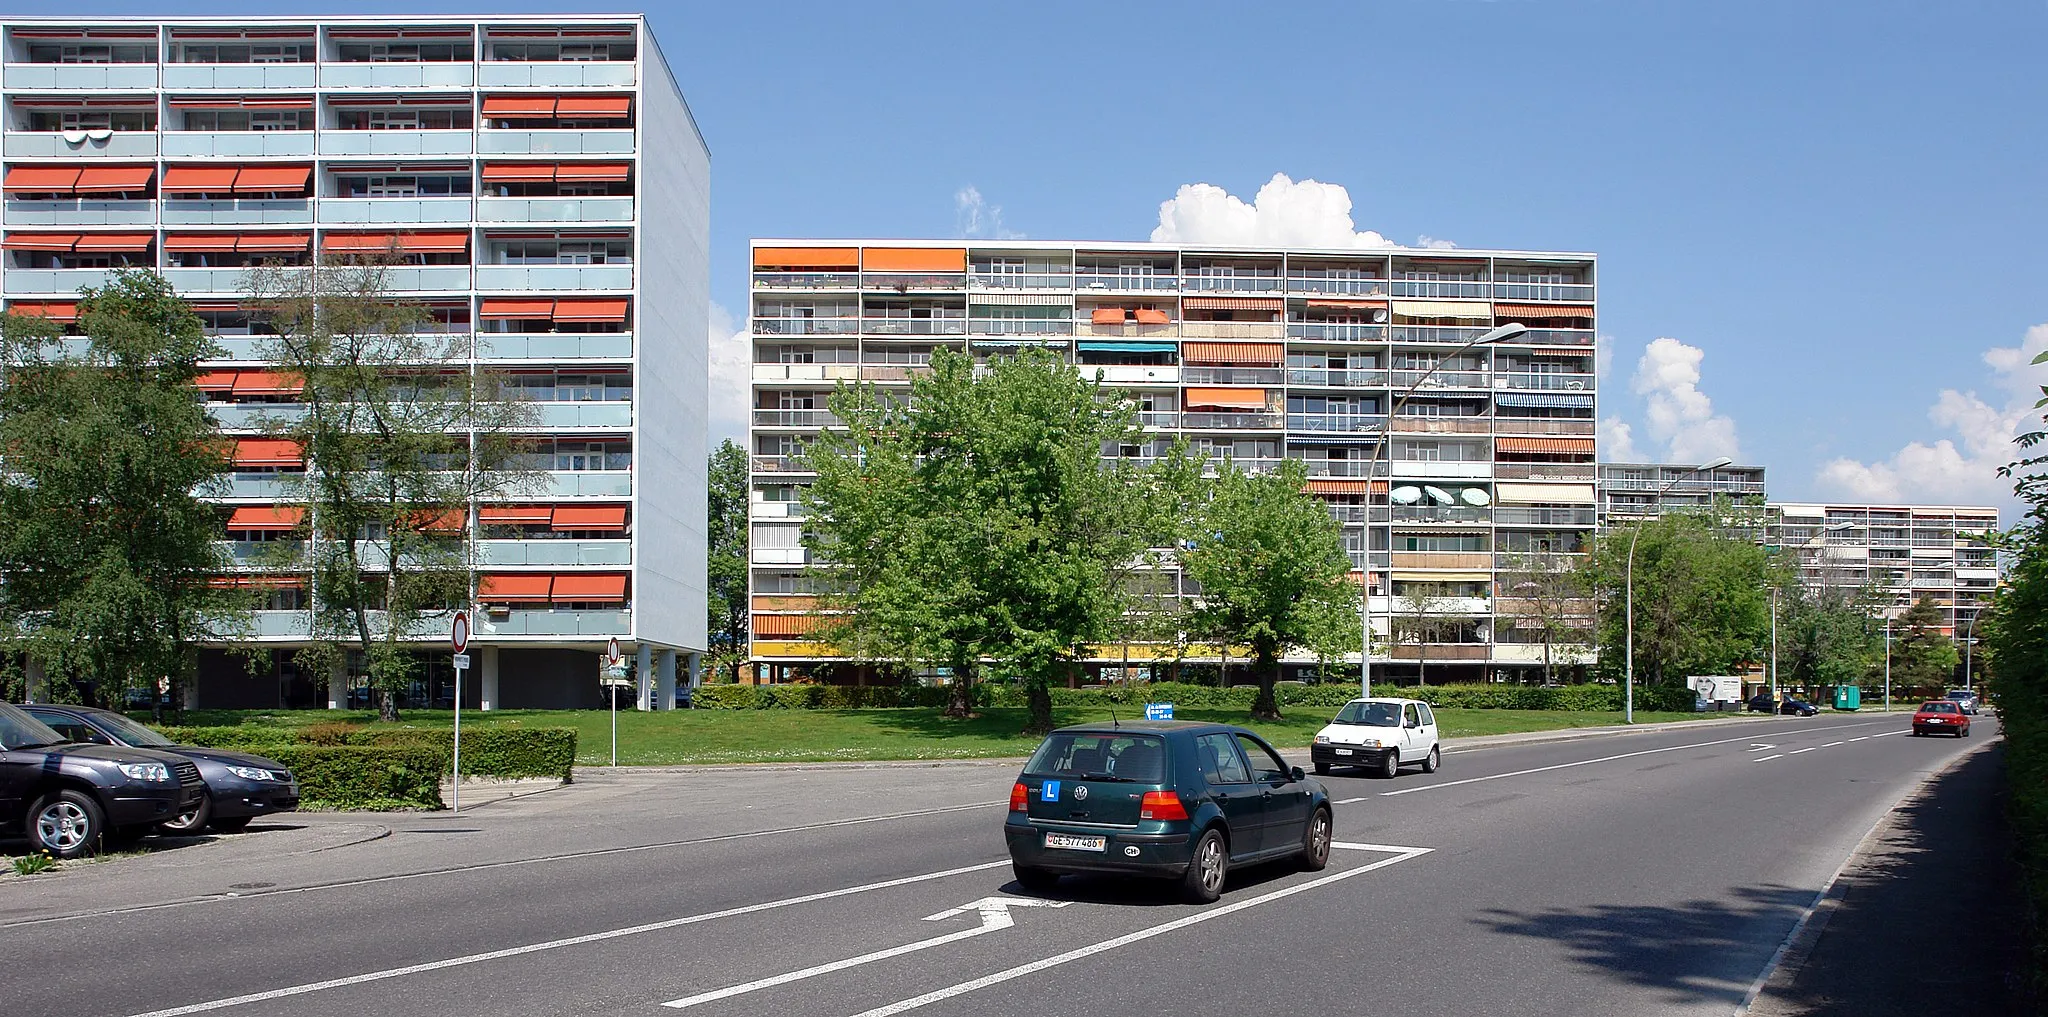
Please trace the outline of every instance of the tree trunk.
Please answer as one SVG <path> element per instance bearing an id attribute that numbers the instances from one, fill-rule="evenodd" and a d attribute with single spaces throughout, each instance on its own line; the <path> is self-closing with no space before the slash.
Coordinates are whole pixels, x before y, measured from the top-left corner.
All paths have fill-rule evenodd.
<path id="1" fill-rule="evenodd" d="M 379 720 L 386 722 L 396 722 L 399 717 L 395 691 L 381 688 L 377 690 L 379 707 Z"/>
<path id="2" fill-rule="evenodd" d="M 1546 686 L 1553 682 L 1552 649 L 1551 638 L 1546 630 L 1544 645 L 1544 679 Z"/>
<path id="3" fill-rule="evenodd" d="M 973 665 L 956 665 L 950 700 L 945 712 L 945 716 L 968 719 L 978 716 L 973 710 L 973 686 L 974 678 Z"/>
<path id="4" fill-rule="evenodd" d="M 1254 647 L 1258 686 L 1258 692 L 1252 708 L 1252 717 L 1256 720 L 1280 720 L 1281 716 L 1275 693 L 1275 687 L 1281 668 L 1276 646 L 1259 645 Z"/>
<path id="5" fill-rule="evenodd" d="M 1029 715 L 1023 733 L 1028 735 L 1041 736 L 1048 734 L 1053 729 L 1052 706 L 1047 679 L 1043 673 L 1036 673 L 1029 679 L 1028 696 Z"/>

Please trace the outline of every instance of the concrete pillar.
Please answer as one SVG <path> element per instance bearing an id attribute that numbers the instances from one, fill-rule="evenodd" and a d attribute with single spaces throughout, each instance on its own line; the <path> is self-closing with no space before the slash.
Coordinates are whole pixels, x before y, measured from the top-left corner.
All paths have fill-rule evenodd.
<path id="1" fill-rule="evenodd" d="M 697 690 L 702 684 L 702 669 L 703 655 L 699 653 L 688 653 L 687 658 L 687 687 L 693 691 Z"/>
<path id="2" fill-rule="evenodd" d="M 482 646 L 478 651 L 481 658 L 478 667 L 480 708 L 487 711 L 499 708 L 499 646 Z"/>
<path id="3" fill-rule="evenodd" d="M 25 692 L 25 701 L 29 703 L 44 702 L 48 699 L 46 674 L 42 662 L 33 656 L 28 656 L 24 658 Z"/>
<path id="4" fill-rule="evenodd" d="M 331 710 L 347 709 L 348 703 L 348 693 L 349 677 L 345 658 L 334 662 L 331 666 L 327 684 L 327 708 Z"/>
<path id="5" fill-rule="evenodd" d="M 643 712 L 652 709 L 654 675 L 652 664 L 652 645 L 642 642 L 636 647 L 635 674 L 637 708 Z"/>
<path id="6" fill-rule="evenodd" d="M 674 708 L 676 693 L 676 650 L 664 648 L 659 650 L 656 655 L 655 674 L 655 710 L 670 710 Z"/>

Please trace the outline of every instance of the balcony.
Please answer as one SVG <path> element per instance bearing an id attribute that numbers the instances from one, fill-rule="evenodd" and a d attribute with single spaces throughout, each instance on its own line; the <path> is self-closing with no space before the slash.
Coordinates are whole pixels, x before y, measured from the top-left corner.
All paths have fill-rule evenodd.
<path id="1" fill-rule="evenodd" d="M 908 382 L 913 375 L 929 375 L 932 370 L 926 363 L 916 365 L 860 365 L 858 380 L 880 382 Z"/>
<path id="2" fill-rule="evenodd" d="M 1483 417 L 1424 417 L 1402 416 L 1395 419 L 1392 431 L 1405 434 L 1489 434 L 1492 429 L 1492 419 Z"/>
<path id="3" fill-rule="evenodd" d="M 1138 411 L 1136 415 L 1138 423 L 1141 427 L 1159 429 L 1170 429 L 1178 427 L 1179 413 L 1171 411 Z"/>
<path id="4" fill-rule="evenodd" d="M 280 423 L 295 421 L 305 417 L 306 405 L 298 403 L 208 403 L 206 409 L 221 428 L 229 430 L 258 430 L 273 422 Z"/>
<path id="5" fill-rule="evenodd" d="M 967 332 L 965 318 L 867 318 L 861 320 L 861 332 L 873 335 L 963 335 Z"/>
<path id="6" fill-rule="evenodd" d="M 1494 299 L 1506 301 L 1552 301 L 1585 304 L 1593 301 L 1595 287 L 1589 284 L 1535 283 L 1497 282 L 1493 284 Z"/>
<path id="7" fill-rule="evenodd" d="M 104 200 L 94 199 L 26 200 L 9 198 L 4 203 L 4 222 L 11 226 L 86 226 L 139 224 L 154 225 L 156 221 L 155 203 L 147 200 Z"/>
<path id="8" fill-rule="evenodd" d="M 752 330 L 755 335 L 854 335 L 861 330 L 860 320 L 856 318 L 844 318 L 762 317 L 753 319 Z"/>
<path id="9" fill-rule="evenodd" d="M 227 553 L 237 567 L 250 568 L 266 566 L 281 567 L 288 561 L 295 561 L 303 552 L 304 542 L 300 540 L 280 540 L 266 541 L 244 540 L 221 540 L 215 542 L 216 546 Z"/>
<path id="10" fill-rule="evenodd" d="M 1514 506 L 1497 506 L 1493 511 L 1495 524 L 1513 526 L 1571 527 L 1589 527 L 1596 524 L 1595 510 L 1591 508 L 1538 508 Z"/>
<path id="11" fill-rule="evenodd" d="M 324 130 L 319 132 L 319 153 L 324 156 L 377 156 L 381 157 L 470 155 L 474 149 L 476 136 L 473 131 L 437 129 L 431 130 Z"/>
<path id="12" fill-rule="evenodd" d="M 529 404 L 538 412 L 534 426 L 550 430 L 565 429 L 598 428 L 622 429 L 631 427 L 633 422 L 633 404 L 628 401 L 613 400 L 609 401 L 580 401 L 534 402 Z"/>
<path id="13" fill-rule="evenodd" d="M 1279 367 L 1266 368 L 1186 366 L 1182 368 L 1184 383 L 1191 385 L 1246 385 L 1269 386 L 1282 384 L 1286 373 L 1284 369 Z"/>
<path id="14" fill-rule="evenodd" d="M 1368 521 L 1376 523 L 1386 523 L 1391 518 L 1387 506 L 1371 506 L 1369 513 L 1367 505 L 1330 503 L 1326 506 L 1332 518 L 1344 524 L 1362 524 Z"/>
<path id="15" fill-rule="evenodd" d="M 1180 334 L 1176 323 L 1155 324 L 1124 323 L 1120 324 L 1098 324 L 1083 321 L 1075 324 L 1076 336 L 1089 337 L 1154 339 L 1174 339 Z"/>
<path id="16" fill-rule="evenodd" d="M 1181 323 L 1181 336 L 1188 338 L 1240 339 L 1251 340 L 1283 340 L 1286 336 L 1286 324 L 1279 322 L 1219 322 L 1185 321 Z"/>
<path id="17" fill-rule="evenodd" d="M 859 288 L 860 281 L 858 272 L 754 272 L 753 277 L 753 286 L 758 289 L 783 290 L 854 290 Z"/>
<path id="18" fill-rule="evenodd" d="M 629 265 L 478 265 L 475 270 L 477 290 L 490 291 L 629 291 L 633 285 L 633 267 Z"/>
<path id="19" fill-rule="evenodd" d="M 114 132 L 105 139 L 85 138 L 75 143 L 66 140 L 64 133 L 8 131 L 0 141 L 0 153 L 9 159 L 26 158 L 75 158 L 144 159 L 157 157 L 159 134 L 147 131 Z M 8 82 L 9 89 L 14 87 L 11 77 Z"/>
<path id="20" fill-rule="evenodd" d="M 1441 552 L 1393 551 L 1392 556 L 1392 568 L 1478 570 L 1492 569 L 1493 565 L 1493 553 L 1484 551 L 1470 552 Z"/>
<path id="21" fill-rule="evenodd" d="M 1447 524 L 1462 524 L 1485 523 L 1495 517 L 1496 510 L 1465 505 L 1394 505 L 1392 509 L 1392 521 L 1400 523 Z"/>
<path id="22" fill-rule="evenodd" d="M 608 197 L 480 197 L 475 201 L 477 221 L 497 223 L 577 223 L 628 222 L 634 218 L 634 198 L 627 196 Z"/>
<path id="23" fill-rule="evenodd" d="M 1527 418 L 1501 416 L 1494 418 L 1495 433 L 1517 435 L 1593 435 L 1596 430 L 1596 422 L 1590 419 Z"/>
<path id="24" fill-rule="evenodd" d="M 1103 383 L 1115 385 L 1170 385 L 1179 383 L 1182 368 L 1172 365 L 1103 365 L 1082 363 L 1074 365 L 1083 378 L 1094 379 L 1099 373 Z"/>
<path id="25" fill-rule="evenodd" d="M 564 497 L 626 497 L 632 494 L 632 473 L 627 470 L 614 471 L 560 471 L 543 473 L 544 481 L 535 497 L 543 498 Z"/>
<path id="26" fill-rule="evenodd" d="M 584 130 L 559 129 L 555 130 L 485 130 L 477 133 L 477 149 L 480 154 L 494 155 L 541 154 L 557 155 L 600 154 L 610 155 L 631 154 L 635 149 L 635 132 L 630 129 L 606 129 Z"/>
<path id="27" fill-rule="evenodd" d="M 989 289 L 1006 290 L 1037 289 L 1070 290 L 1074 283 L 1074 276 L 1067 273 L 1037 274 L 977 274 L 970 275 L 966 284 L 969 289 Z"/>
<path id="28" fill-rule="evenodd" d="M 161 202 L 162 221 L 167 225 L 266 225 L 305 224 L 313 221 L 313 207 L 310 199 L 201 199 L 167 199 Z"/>
<path id="29" fill-rule="evenodd" d="M 917 291 L 946 290 L 960 290 L 965 288 L 967 276 L 963 273 L 935 273 L 927 272 L 905 273 L 883 273 L 867 272 L 862 276 L 862 287 L 870 290 Z"/>
<path id="30" fill-rule="evenodd" d="M 1388 328 L 1384 325 L 1325 322 L 1291 322 L 1286 324 L 1287 338 L 1326 341 L 1359 342 L 1381 342 L 1387 340 Z"/>
<path id="31" fill-rule="evenodd" d="M 269 359 L 265 354 L 267 347 L 276 342 L 276 336 L 245 336 L 213 336 L 213 341 L 222 348 L 223 355 L 217 359 L 229 361 L 263 361 Z"/>
<path id="32" fill-rule="evenodd" d="M 1421 391 L 1455 388 L 1482 389 L 1490 387 L 1488 372 L 1481 371 L 1437 370 L 1433 372 L 1426 370 L 1396 370 L 1391 372 L 1391 386 L 1400 389 L 1416 387 Z"/>
<path id="33" fill-rule="evenodd" d="M 1596 474 L 1596 466 L 1591 463 L 1499 463 L 1494 468 L 1494 477 L 1498 480 L 1572 481 L 1577 482 L 1592 481 Z"/>
<path id="34" fill-rule="evenodd" d="M 1460 300 L 1487 299 L 1490 294 L 1490 284 L 1486 282 L 1445 280 L 1392 280 L 1390 295 L 1397 298 Z"/>
<path id="35" fill-rule="evenodd" d="M 1503 341 L 1503 344 L 1526 345 L 1574 346 L 1590 347 L 1596 345 L 1596 333 L 1592 330 L 1562 329 L 1532 329 L 1521 336 Z"/>
<path id="36" fill-rule="evenodd" d="M 805 465 L 797 455 L 753 455 L 751 459 L 751 468 L 753 473 L 782 474 L 814 472 Z"/>
<path id="37" fill-rule="evenodd" d="M 7 268 L 4 273 L 5 291 L 10 294 L 74 294 L 82 287 L 97 287 L 106 285 L 113 279 L 116 269 L 29 269 Z"/>
<path id="38" fill-rule="evenodd" d="M 534 87 L 557 88 L 629 88 L 635 84 L 635 64 L 629 61 L 598 62 L 580 61 L 486 61 L 477 70 L 478 85 L 484 88 L 515 88 Z"/>
<path id="39" fill-rule="evenodd" d="M 446 266 L 412 266 L 400 265 L 387 268 L 385 277 L 387 289 L 398 292 L 443 292 L 470 289 L 471 267 L 462 265 Z"/>
<path id="40" fill-rule="evenodd" d="M 1224 412 L 1190 411 L 1182 413 L 1182 427 L 1188 429 L 1281 429 L 1283 425 L 1283 415 L 1276 413 Z"/>
<path id="41" fill-rule="evenodd" d="M 816 428 L 841 426 L 842 421 L 828 409 L 755 409 L 752 414 L 753 425 L 761 427 Z"/>
<path id="42" fill-rule="evenodd" d="M 1482 336 L 1490 329 L 1483 327 L 1396 325 L 1390 331 L 1393 342 L 1444 344 L 1465 344 Z"/>
<path id="43" fill-rule="evenodd" d="M 324 224 L 415 224 L 468 223 L 471 219 L 472 203 L 469 197 L 392 198 L 383 197 L 352 198 L 329 197 L 318 201 L 318 221 Z"/>
<path id="44" fill-rule="evenodd" d="M 1074 276 L 1075 289 L 1085 291 L 1153 293 L 1176 292 L 1179 288 L 1179 277 L 1172 274 L 1127 274 L 1116 272 L 1097 272 L 1078 269 Z"/>
<path id="45" fill-rule="evenodd" d="M 337 62 L 320 64 L 320 86 L 327 89 L 390 88 L 467 88 L 475 85 L 475 66 L 471 61 L 405 62 Z"/>
<path id="46" fill-rule="evenodd" d="M 219 496 L 234 499 L 257 499 L 273 501 L 289 497 L 293 489 L 304 480 L 304 473 L 265 473 L 247 472 L 228 474 L 226 486 Z"/>
<path id="47" fill-rule="evenodd" d="M 1356 459 L 1304 459 L 1308 476 L 1323 478 L 1365 478 L 1373 476 L 1384 476 L 1387 472 L 1385 464 L 1380 461 Z"/>
<path id="48" fill-rule="evenodd" d="M 812 363 L 772 364 L 758 363 L 753 366 L 752 379 L 757 382 L 858 380 L 861 376 L 859 365 L 848 363 Z"/>
<path id="49" fill-rule="evenodd" d="M 285 611 L 259 610 L 251 612 L 250 618 L 255 638 L 265 639 L 309 638 L 311 633 L 311 613 L 307 611 Z"/>
<path id="50" fill-rule="evenodd" d="M 1489 659 L 1490 645 L 1483 643 L 1432 643 L 1419 646 L 1413 643 L 1397 642 L 1392 648 L 1391 658 L 1398 660 L 1459 661 L 1483 661 Z"/>
<path id="51" fill-rule="evenodd" d="M 1343 388 L 1358 387 L 1387 387 L 1387 375 L 1385 371 L 1318 368 L 1288 368 L 1286 373 L 1288 385 L 1301 386 Z"/>
<path id="52" fill-rule="evenodd" d="M 630 360 L 633 356 L 633 337 L 629 334 L 516 334 L 480 333 L 475 338 L 475 357 L 480 360 Z"/>
<path id="53" fill-rule="evenodd" d="M 808 564 L 810 559 L 807 551 L 801 547 L 791 548 L 776 548 L 756 546 L 750 549 L 750 562 L 756 565 L 799 565 Z"/>
<path id="54" fill-rule="evenodd" d="M 212 158 L 235 159 L 257 157 L 309 157 L 315 154 L 317 135 L 312 131 L 251 131 L 247 132 L 183 131 L 167 131 L 161 134 L 163 155 L 168 158 L 208 159 Z"/>
<path id="55" fill-rule="evenodd" d="M 1369 278 L 1321 278 L 1291 273 L 1287 278 L 1287 291 L 1294 294 L 1387 297 L 1389 290 L 1389 281 L 1385 279 Z"/>
<path id="56" fill-rule="evenodd" d="M 531 610 L 515 609 L 501 614 L 489 610 L 477 619 L 476 634 L 483 638 L 530 636 L 554 637 L 571 636 L 628 636 L 631 632 L 631 612 L 627 610 Z"/>
<path id="57" fill-rule="evenodd" d="M 967 330 L 969 334 L 1003 336 L 1071 336 L 1074 331 L 1074 322 L 1064 319 L 1023 319 L 1001 318 L 995 319 L 975 318 L 968 321 Z"/>
<path id="58" fill-rule="evenodd" d="M 1499 388 L 1515 390 L 1569 391 L 1592 391 L 1597 376 L 1591 373 L 1502 373 L 1495 374 L 1495 385 Z"/>
<path id="59" fill-rule="evenodd" d="M 1416 478 L 1485 479 L 1492 473 L 1493 464 L 1486 460 L 1463 461 L 1455 460 L 1397 460 L 1393 468 L 1395 477 Z"/>
<path id="60" fill-rule="evenodd" d="M 1184 275 L 1181 280 L 1183 293 L 1278 293 L 1284 290 L 1284 282 L 1277 276 L 1232 275 L 1224 276 Z"/>
<path id="61" fill-rule="evenodd" d="M 147 90 L 156 88 L 158 83 L 158 66 L 154 61 L 145 63 L 75 64 L 10 63 L 4 66 L 4 80 L 9 91 L 57 90 Z"/>
<path id="62" fill-rule="evenodd" d="M 200 89 L 224 89 L 242 91 L 307 90 L 317 87 L 317 65 L 308 63 L 165 64 L 161 71 L 163 87 L 168 90 Z"/>
<path id="63" fill-rule="evenodd" d="M 1289 431 L 1313 433 L 1348 433 L 1367 434 L 1377 432 L 1387 419 L 1383 415 L 1367 414 L 1330 414 L 1288 413 L 1286 417 L 1286 426 Z"/>
<path id="64" fill-rule="evenodd" d="M 622 566 L 631 564 L 631 541 L 627 539 L 606 539 L 576 540 L 543 538 L 520 540 L 481 540 L 476 542 L 477 564 L 482 567 L 525 566 Z"/>

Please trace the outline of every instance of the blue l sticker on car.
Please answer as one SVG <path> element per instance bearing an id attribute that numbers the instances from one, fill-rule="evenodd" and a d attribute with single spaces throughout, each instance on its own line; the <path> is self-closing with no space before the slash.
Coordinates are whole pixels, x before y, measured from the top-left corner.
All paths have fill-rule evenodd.
<path id="1" fill-rule="evenodd" d="M 1041 796 L 1043 801 L 1052 802 L 1058 801 L 1061 782 L 1056 780 L 1046 780 L 1042 786 Z"/>

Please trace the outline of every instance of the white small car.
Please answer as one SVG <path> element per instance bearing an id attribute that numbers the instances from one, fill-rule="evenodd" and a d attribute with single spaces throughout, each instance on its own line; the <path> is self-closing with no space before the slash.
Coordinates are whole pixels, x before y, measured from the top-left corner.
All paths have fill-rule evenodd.
<path id="1" fill-rule="evenodd" d="M 1424 773 L 1437 772 L 1441 758 L 1436 720 L 1429 704 L 1417 700 L 1388 698 L 1362 698 L 1349 701 L 1315 737 L 1310 755 L 1316 775 L 1327 775 L 1333 766 L 1354 766 L 1370 768 L 1378 777 L 1393 778 L 1401 765 L 1419 765 Z"/>

